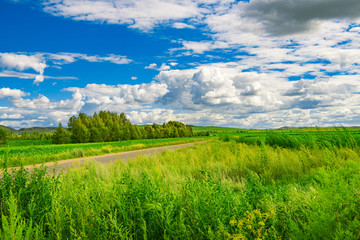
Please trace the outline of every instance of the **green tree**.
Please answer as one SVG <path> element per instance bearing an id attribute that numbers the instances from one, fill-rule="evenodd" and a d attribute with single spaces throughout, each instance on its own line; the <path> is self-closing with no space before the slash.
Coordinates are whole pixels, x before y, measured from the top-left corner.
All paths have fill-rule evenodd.
<path id="1" fill-rule="evenodd" d="M 90 142 L 102 142 L 102 136 L 99 130 L 99 129 L 94 126 L 92 127 L 91 127 L 89 131 L 90 131 Z"/>
<path id="2" fill-rule="evenodd" d="M 81 118 L 78 118 L 74 123 L 72 127 L 72 132 L 71 137 L 74 143 L 86 143 L 90 141 L 90 132 L 87 128 L 82 122 Z"/>
<path id="3" fill-rule="evenodd" d="M 56 144 L 65 144 L 70 142 L 71 133 L 67 130 L 62 127 L 61 123 L 60 122 L 57 128 L 52 137 L 52 142 Z"/>
<path id="4" fill-rule="evenodd" d="M 8 140 L 8 132 L 2 127 L 0 127 L 0 145 L 4 145 L 7 144 Z"/>
<path id="5" fill-rule="evenodd" d="M 72 131 L 72 127 L 77 119 L 75 116 L 71 116 L 73 117 L 70 117 L 67 124 L 69 132 L 70 131 Z"/>

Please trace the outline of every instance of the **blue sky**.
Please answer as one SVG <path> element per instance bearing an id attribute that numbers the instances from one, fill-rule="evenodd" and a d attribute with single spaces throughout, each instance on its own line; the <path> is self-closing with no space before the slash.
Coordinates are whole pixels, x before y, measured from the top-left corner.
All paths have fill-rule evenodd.
<path id="1" fill-rule="evenodd" d="M 0 124 L 17 128 L 37 126 L 55 126 L 60 122 L 65 124 L 70 116 L 83 112 L 90 114 L 102 110 L 125 112 L 132 122 L 137 124 L 162 123 L 171 120 L 177 120 L 189 124 L 226 126 L 246 128 L 275 128 L 283 126 L 343 126 L 360 125 L 360 100 L 360 2 L 356 0 L 304 0 L 300 1 L 280 0 L 252 0 L 248 1 L 218 0 L 41 0 L 0 0 Z"/>

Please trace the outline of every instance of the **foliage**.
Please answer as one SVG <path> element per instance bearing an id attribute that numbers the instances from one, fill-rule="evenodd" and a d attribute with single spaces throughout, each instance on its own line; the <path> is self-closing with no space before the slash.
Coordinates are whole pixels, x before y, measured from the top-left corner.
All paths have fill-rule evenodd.
<path id="1" fill-rule="evenodd" d="M 221 141 L 225 142 L 229 142 L 230 140 L 230 138 L 228 134 L 224 135 L 223 134 L 220 138 Z"/>
<path id="2" fill-rule="evenodd" d="M 3 145 L 7 144 L 8 140 L 8 132 L 2 127 L 0 127 L 0 146 Z"/>
<path id="3" fill-rule="evenodd" d="M 147 125 L 143 128 L 140 128 L 136 125 L 131 124 L 124 113 L 119 114 L 107 111 L 101 111 L 98 113 L 94 113 L 93 117 L 80 112 L 79 117 L 73 116 L 68 120 L 68 128 L 71 132 L 71 136 L 72 142 L 76 143 L 99 142 L 108 142 L 126 140 L 145 139 L 189 137 L 202 134 L 193 134 L 191 127 L 182 123 L 174 121 L 170 121 L 161 125 L 154 124 L 152 125 Z"/>
<path id="4" fill-rule="evenodd" d="M 241 220 L 231 219 L 229 223 L 235 233 L 233 234 L 228 234 L 228 238 L 236 240 L 237 239 L 277 239 L 278 237 L 276 231 L 270 226 L 272 225 L 270 221 L 275 215 L 275 211 L 272 210 L 270 213 L 262 213 L 260 209 L 255 209 L 252 211 L 246 211 L 243 218 Z"/>
<path id="5" fill-rule="evenodd" d="M 55 132 L 54 133 L 52 137 L 52 142 L 56 144 L 65 144 L 70 142 L 71 133 L 67 130 L 62 127 L 61 123 L 59 123 L 59 125 Z"/>

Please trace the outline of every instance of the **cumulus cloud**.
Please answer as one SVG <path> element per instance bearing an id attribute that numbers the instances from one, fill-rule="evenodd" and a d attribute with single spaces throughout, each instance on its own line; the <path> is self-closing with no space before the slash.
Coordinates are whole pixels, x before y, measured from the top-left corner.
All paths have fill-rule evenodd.
<path id="1" fill-rule="evenodd" d="M 157 69 L 157 64 L 156 63 L 153 63 L 149 64 L 149 65 L 144 68 L 146 69 Z"/>
<path id="2" fill-rule="evenodd" d="M 170 68 L 170 66 L 169 66 L 164 63 L 163 62 L 159 68 L 156 63 L 152 63 L 150 64 L 144 68 L 147 69 L 151 69 L 161 71 L 169 70 Z"/>
<path id="3" fill-rule="evenodd" d="M 237 104 L 241 104 L 240 97 L 240 93 L 235 87 L 232 79 L 223 72 L 218 69 L 201 68 L 198 72 L 194 74 L 192 79 L 194 84 L 191 89 L 191 93 L 193 94 L 193 98 L 194 104 L 205 104 L 216 105 Z"/>
<path id="4" fill-rule="evenodd" d="M 225 109 L 235 109 L 242 107 L 260 106 L 265 109 L 270 109 L 274 106 L 278 105 L 281 101 L 277 99 L 281 90 L 285 87 L 289 85 L 287 80 L 279 78 L 275 80 L 273 77 L 261 75 L 255 72 L 242 72 L 242 67 L 234 68 L 232 64 L 226 65 L 208 64 L 210 65 L 202 66 L 197 68 L 185 70 L 175 70 L 162 72 L 155 78 L 159 81 L 167 84 L 169 92 L 160 100 L 164 105 L 171 105 L 175 107 L 180 107 L 184 109 L 192 109 L 197 110 L 207 108 L 213 108 L 217 107 Z M 272 100 L 272 106 L 267 103 Z M 270 83 L 269 79 L 274 80 Z M 272 85 L 272 88 L 267 88 Z M 266 91 L 261 89 L 266 88 Z"/>
<path id="5" fill-rule="evenodd" d="M 96 84 L 89 84 L 82 88 L 68 88 L 64 90 L 73 92 L 77 92 L 81 95 L 85 102 L 85 107 L 84 105 L 83 110 L 91 114 L 95 111 L 106 110 L 111 110 L 115 111 L 122 112 L 130 108 L 137 108 L 151 104 L 152 104 L 168 92 L 167 85 L 163 83 L 152 82 L 147 84 L 127 85 L 128 84 L 113 86 L 114 85 Z"/>
<path id="6" fill-rule="evenodd" d="M 59 122 L 66 123 L 69 117 L 78 113 L 84 104 L 82 95 L 78 91 L 74 91 L 72 98 L 70 99 L 58 101 L 52 101 L 47 97 L 40 94 L 36 97 L 32 97 L 27 94 L 18 92 L 21 90 L 13 89 L 13 95 L 17 96 L 9 99 L 9 103 L 12 104 L 12 107 L 0 107 L 0 118 L 5 120 L 0 123 L 1 124 L 15 127 L 19 127 L 48 126 L 56 125 Z M 21 121 L 13 119 L 22 119 Z M 30 96 L 26 98 L 24 98 L 25 96 Z"/>
<path id="7" fill-rule="evenodd" d="M 214 120 L 213 123 L 238 126 L 263 126 L 271 127 L 296 122 L 297 114 L 289 114 L 293 111 L 303 112 L 307 110 L 316 110 L 326 113 L 334 109 L 348 107 L 352 112 L 358 109 L 356 103 L 359 99 L 360 85 L 355 75 L 343 76 L 334 76 L 325 78 L 309 79 L 303 79 L 299 81 L 288 81 L 287 77 L 275 71 L 266 73 L 244 72 L 242 65 L 226 64 L 211 64 L 192 69 L 161 72 L 156 78 L 159 82 L 168 84 L 168 92 L 160 100 L 163 106 L 169 106 L 178 112 L 193 112 L 193 121 L 196 115 L 201 114 L 205 116 L 217 113 L 223 116 L 222 120 Z M 320 114 L 303 115 L 303 125 L 308 125 L 320 123 L 325 124 L 320 118 Z M 271 118 L 276 119 L 271 126 Z M 306 116 L 314 120 L 306 120 Z M 211 122 L 211 121 L 203 119 L 201 121 Z M 286 118 L 281 116 L 286 113 Z"/>
<path id="8" fill-rule="evenodd" d="M 0 88 L 0 99 L 3 98 L 7 97 L 11 97 L 17 99 L 28 95 L 28 93 L 26 93 L 18 89 L 2 88 Z"/>

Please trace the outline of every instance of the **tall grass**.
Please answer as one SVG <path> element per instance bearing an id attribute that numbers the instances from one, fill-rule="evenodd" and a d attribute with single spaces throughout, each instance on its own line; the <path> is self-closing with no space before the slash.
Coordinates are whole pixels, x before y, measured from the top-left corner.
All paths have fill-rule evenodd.
<path id="1" fill-rule="evenodd" d="M 48 175 L 44 167 L 29 173 L 22 169 L 11 174 L 5 174 L 0 181 L 0 210 L 1 216 L 0 239 L 200 239 L 358 239 L 360 230 L 360 158 L 357 148 L 312 149 L 301 146 L 299 150 L 265 145 L 247 145 L 242 143 L 216 141 L 176 151 L 166 151 L 159 155 L 141 157 L 125 164 L 119 161 L 107 167 L 90 161 L 82 168 L 72 170 L 60 176 Z"/>
<path id="2" fill-rule="evenodd" d="M 360 132 L 356 131 L 351 131 L 345 128 L 336 128 L 335 131 L 323 131 L 312 132 L 300 131 L 295 134 L 287 132 L 267 131 L 261 134 L 243 135 L 238 136 L 234 138 L 236 142 L 257 145 L 266 144 L 275 147 L 280 147 L 292 149 L 300 149 L 300 147 L 315 148 L 334 148 L 345 147 L 353 149 L 360 146 Z"/>

